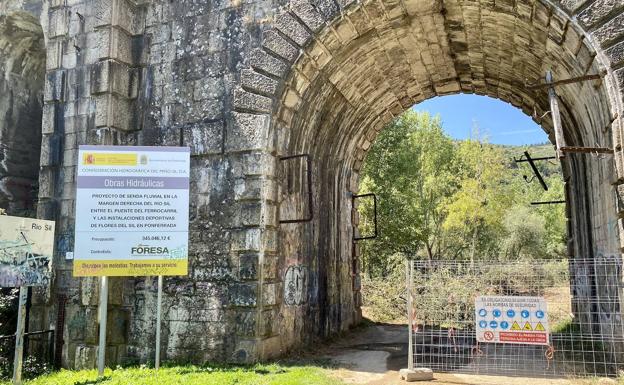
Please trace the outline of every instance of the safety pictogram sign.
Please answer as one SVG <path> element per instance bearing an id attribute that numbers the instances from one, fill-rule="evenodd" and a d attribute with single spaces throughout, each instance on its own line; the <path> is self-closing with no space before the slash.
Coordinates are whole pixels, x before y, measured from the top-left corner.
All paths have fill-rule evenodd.
<path id="1" fill-rule="evenodd" d="M 475 299 L 476 334 L 478 342 L 538 345 L 549 345 L 549 327 L 547 313 L 547 304 L 545 299 L 541 297 L 513 296 L 480 296 Z"/>

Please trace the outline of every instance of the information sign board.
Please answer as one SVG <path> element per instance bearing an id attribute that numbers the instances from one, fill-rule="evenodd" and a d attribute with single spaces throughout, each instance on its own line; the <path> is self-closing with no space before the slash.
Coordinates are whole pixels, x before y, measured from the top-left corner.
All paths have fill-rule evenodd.
<path id="1" fill-rule="evenodd" d="M 51 221 L 0 215 L 0 287 L 45 286 L 49 285 L 54 243 L 54 235 L 55 223 Z"/>
<path id="2" fill-rule="evenodd" d="M 547 309 L 547 301 L 541 297 L 517 296 L 481 296 L 476 298 L 475 303 L 476 334 L 478 342 L 538 345 L 549 345 L 549 329 Z"/>
<path id="3" fill-rule="evenodd" d="M 188 275 L 188 228 L 190 152 L 188 147 L 135 147 L 113 146 L 80 146 L 79 151 L 77 178 L 75 244 L 73 276 L 135 276 Z"/>

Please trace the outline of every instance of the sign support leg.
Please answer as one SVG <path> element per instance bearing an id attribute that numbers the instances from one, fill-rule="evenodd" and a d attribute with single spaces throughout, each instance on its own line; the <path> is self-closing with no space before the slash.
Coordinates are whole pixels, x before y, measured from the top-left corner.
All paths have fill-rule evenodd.
<path id="1" fill-rule="evenodd" d="M 28 292 L 28 288 L 24 286 L 21 286 L 19 292 L 19 302 L 18 309 L 17 328 L 15 338 L 15 349 L 13 373 L 13 385 L 20 385 L 22 382 L 22 368 L 23 360 L 24 340 L 24 336 L 26 317 L 26 305 Z"/>
<path id="2" fill-rule="evenodd" d="M 158 278 L 157 308 L 156 323 L 156 339 L 155 362 L 155 369 L 158 370 L 160 366 L 161 339 L 161 329 L 162 307 L 162 303 L 163 281 L 163 277 L 161 274 Z"/>
<path id="3" fill-rule="evenodd" d="M 99 315 L 99 336 L 98 359 L 98 377 L 103 377 L 104 373 L 105 363 L 106 335 L 107 316 L 108 300 L 108 277 L 103 275 L 100 279 Z"/>
<path id="4" fill-rule="evenodd" d="M 413 275 L 412 271 L 413 267 L 413 263 L 410 259 L 407 263 L 406 270 L 407 286 L 406 284 L 407 292 L 408 321 L 408 335 L 409 339 L 408 350 L 408 370 L 414 370 L 413 349 L 413 315 L 412 304 L 412 283 Z"/>

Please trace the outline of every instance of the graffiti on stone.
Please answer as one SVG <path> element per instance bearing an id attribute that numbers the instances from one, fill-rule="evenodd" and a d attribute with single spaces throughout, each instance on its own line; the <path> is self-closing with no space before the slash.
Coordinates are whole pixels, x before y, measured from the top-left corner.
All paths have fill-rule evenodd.
<path id="1" fill-rule="evenodd" d="M 50 272 L 54 240 L 54 222 L 24 218 L 5 216 L 0 216 L 0 287 L 39 286 L 47 286 L 50 281 Z"/>
<path id="2" fill-rule="evenodd" d="M 306 303 L 306 297 L 308 282 L 308 268 L 303 265 L 295 265 L 289 267 L 286 272 L 284 282 L 284 291 L 285 289 L 284 300 L 287 306 L 297 306 Z"/>

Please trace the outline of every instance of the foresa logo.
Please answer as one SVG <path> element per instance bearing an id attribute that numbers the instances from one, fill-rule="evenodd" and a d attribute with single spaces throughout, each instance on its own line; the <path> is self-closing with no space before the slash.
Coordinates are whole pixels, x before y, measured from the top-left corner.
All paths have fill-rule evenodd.
<path id="1" fill-rule="evenodd" d="M 142 245 L 138 245 L 131 248 L 131 254 L 134 255 L 168 255 L 169 251 L 167 247 L 152 246 Z"/>

